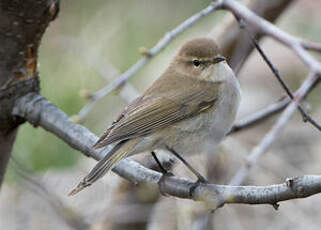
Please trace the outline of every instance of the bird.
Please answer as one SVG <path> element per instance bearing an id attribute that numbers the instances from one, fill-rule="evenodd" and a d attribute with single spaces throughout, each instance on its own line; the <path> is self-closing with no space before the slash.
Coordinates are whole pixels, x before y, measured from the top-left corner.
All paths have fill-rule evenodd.
<path id="1" fill-rule="evenodd" d="M 185 43 L 179 50 L 165 71 L 143 94 L 128 105 L 118 117 L 107 129 L 92 148 L 98 149 L 115 143 L 113 148 L 98 162 L 86 177 L 71 191 L 69 195 L 74 195 L 86 187 L 91 185 L 106 174 L 113 166 L 126 157 L 145 152 L 151 152 L 165 176 L 167 172 L 158 160 L 155 151 L 164 150 L 174 154 L 198 177 L 198 182 L 207 182 L 205 178 L 192 167 L 183 157 L 195 154 L 212 154 L 215 149 L 232 127 L 239 105 L 241 97 L 241 90 L 238 80 L 213 39 L 204 37 L 205 38 L 195 38 Z"/>

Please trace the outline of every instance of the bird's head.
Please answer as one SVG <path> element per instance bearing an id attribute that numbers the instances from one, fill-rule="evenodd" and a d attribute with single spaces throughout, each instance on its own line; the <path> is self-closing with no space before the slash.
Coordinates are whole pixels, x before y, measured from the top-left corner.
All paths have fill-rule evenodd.
<path id="1" fill-rule="evenodd" d="M 175 58 L 173 63 L 176 70 L 184 74 L 200 78 L 207 78 L 211 73 L 214 68 L 213 67 L 217 66 L 221 63 L 225 63 L 225 57 L 221 55 L 220 51 L 214 40 L 207 38 L 196 38 L 185 43 L 179 51 Z"/>

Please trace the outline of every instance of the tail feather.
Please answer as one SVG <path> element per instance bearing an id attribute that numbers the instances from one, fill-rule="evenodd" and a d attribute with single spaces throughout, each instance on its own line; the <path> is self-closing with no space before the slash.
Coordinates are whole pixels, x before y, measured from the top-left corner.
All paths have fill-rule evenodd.
<path id="1" fill-rule="evenodd" d="M 121 148 L 124 144 L 124 143 L 128 141 L 121 141 L 111 150 L 110 150 L 104 158 L 100 160 L 90 172 L 68 195 L 71 196 L 76 194 L 85 188 L 89 186 L 102 177 L 116 164 L 121 160 L 127 156 L 129 152 L 129 148 L 121 149 Z"/>

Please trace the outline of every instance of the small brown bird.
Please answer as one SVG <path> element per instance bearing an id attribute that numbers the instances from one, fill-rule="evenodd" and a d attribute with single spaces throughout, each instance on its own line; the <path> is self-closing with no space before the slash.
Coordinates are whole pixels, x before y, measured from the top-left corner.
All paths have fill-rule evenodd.
<path id="1" fill-rule="evenodd" d="M 205 182 L 204 178 L 183 159 L 180 154 L 185 156 L 195 154 L 212 153 L 226 134 L 232 127 L 240 101 L 240 87 L 238 81 L 213 40 L 208 38 L 197 38 L 186 43 L 180 50 L 164 73 L 138 98 L 128 105 L 120 115 L 100 138 L 93 148 L 100 148 L 110 144 L 117 143 L 113 148 L 91 171 L 69 195 L 74 195 L 103 176 L 118 162 L 126 157 L 147 151 L 151 152 L 158 163 L 154 150 L 160 149 L 169 151 L 175 155 L 189 167 L 198 178 L 200 182 Z"/>

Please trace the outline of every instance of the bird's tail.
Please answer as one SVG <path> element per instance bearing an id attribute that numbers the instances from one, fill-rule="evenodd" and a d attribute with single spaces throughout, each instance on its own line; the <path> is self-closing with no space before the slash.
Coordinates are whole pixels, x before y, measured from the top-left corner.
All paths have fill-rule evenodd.
<path id="1" fill-rule="evenodd" d="M 89 186 L 102 177 L 116 164 L 121 160 L 126 157 L 128 156 L 129 150 L 137 143 L 129 143 L 132 141 L 121 141 L 110 150 L 104 158 L 100 160 L 90 172 L 68 195 L 71 196 L 76 194 L 85 188 Z M 128 146 L 123 146 L 126 145 Z"/>

